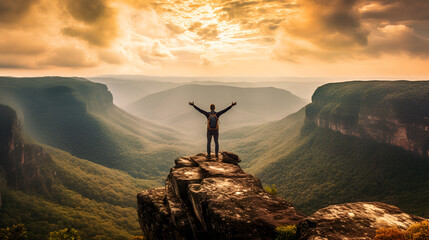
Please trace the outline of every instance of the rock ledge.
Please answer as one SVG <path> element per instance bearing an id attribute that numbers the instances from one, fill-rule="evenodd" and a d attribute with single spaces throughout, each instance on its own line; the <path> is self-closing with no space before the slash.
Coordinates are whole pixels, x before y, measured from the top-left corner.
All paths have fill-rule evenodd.
<path id="1" fill-rule="evenodd" d="M 282 225 L 296 225 L 307 216 L 297 211 L 293 205 L 281 198 L 267 194 L 264 190 L 259 179 L 245 173 L 238 165 L 240 161 L 237 155 L 227 152 L 221 152 L 219 158 L 208 159 L 202 154 L 190 157 L 182 157 L 175 160 L 175 164 L 167 178 L 165 187 L 141 191 L 137 197 L 139 222 L 146 239 L 272 239 L 276 237 L 275 227 Z"/>

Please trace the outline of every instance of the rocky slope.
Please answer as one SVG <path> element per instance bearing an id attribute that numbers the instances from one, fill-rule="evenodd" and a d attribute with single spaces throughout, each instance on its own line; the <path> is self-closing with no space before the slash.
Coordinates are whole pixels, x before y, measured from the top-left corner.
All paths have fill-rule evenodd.
<path id="1" fill-rule="evenodd" d="M 390 81 L 379 81 L 361 82 L 358 81 L 354 82 L 350 82 L 327 84 L 317 89 L 313 95 L 311 104 L 306 107 L 306 120 L 316 123 L 318 126 L 331 129 L 346 134 L 374 140 L 383 143 L 392 144 L 413 152 L 426 158 L 429 157 L 429 106 L 429 81 L 398 81 L 394 82 Z"/>
<path id="2" fill-rule="evenodd" d="M 258 179 L 244 172 L 238 165 L 239 159 L 237 155 L 224 151 L 218 159 L 208 159 L 202 154 L 190 157 L 184 157 L 177 159 L 167 178 L 165 187 L 145 190 L 137 195 L 138 215 L 141 228 L 146 239 L 274 239 L 278 233 L 274 230 L 277 226 L 296 225 L 299 240 L 350 239 L 371 240 L 375 235 L 376 229 L 383 227 L 396 227 L 404 229 L 415 223 L 426 219 L 404 213 L 397 207 L 377 202 L 363 202 L 334 205 L 321 209 L 308 217 L 301 213 L 290 203 L 281 198 L 266 193 Z"/>

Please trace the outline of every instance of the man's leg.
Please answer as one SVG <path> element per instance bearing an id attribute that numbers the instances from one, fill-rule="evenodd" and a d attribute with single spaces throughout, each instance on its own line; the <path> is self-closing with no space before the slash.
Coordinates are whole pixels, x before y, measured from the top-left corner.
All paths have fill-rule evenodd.
<path id="1" fill-rule="evenodd" d="M 211 141 L 212 135 L 210 131 L 207 131 L 207 153 L 210 158 L 211 148 Z"/>
<path id="2" fill-rule="evenodd" d="M 217 158 L 218 156 L 219 148 L 219 144 L 218 140 L 219 134 L 217 130 L 213 135 L 215 144 L 215 154 Z"/>

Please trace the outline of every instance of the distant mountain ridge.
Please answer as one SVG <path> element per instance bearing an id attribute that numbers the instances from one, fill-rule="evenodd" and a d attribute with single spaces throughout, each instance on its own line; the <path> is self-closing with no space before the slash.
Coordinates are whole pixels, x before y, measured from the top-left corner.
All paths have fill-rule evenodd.
<path id="1" fill-rule="evenodd" d="M 107 85 L 109 89 L 114 95 L 114 103 L 121 107 L 124 107 L 134 102 L 143 97 L 156 92 L 162 91 L 179 86 L 181 83 L 165 82 L 147 79 L 140 79 L 142 80 L 113 77 L 95 77 L 90 79 L 90 80 L 98 83 L 102 83 Z"/>
<path id="2" fill-rule="evenodd" d="M 317 87 L 328 81 L 328 79 L 317 78 L 271 77 L 266 78 L 262 77 L 193 77 L 165 76 L 167 77 L 153 76 L 114 75 L 110 76 L 98 76 L 89 78 L 91 81 L 106 84 L 114 96 L 114 103 L 121 107 L 124 107 L 147 95 L 185 85 L 193 84 L 202 85 L 211 85 L 209 86 L 221 85 L 245 88 L 254 88 L 273 87 L 286 90 L 291 92 L 295 95 L 306 100 L 310 100 L 312 94 Z"/>
<path id="3" fill-rule="evenodd" d="M 127 111 L 142 117 L 165 124 L 178 130 L 203 132 L 206 119 L 203 116 L 188 105 L 188 101 L 194 101 L 197 106 L 206 111 L 209 111 L 209 107 L 212 103 L 216 105 L 216 112 L 228 107 L 234 100 L 239 104 L 220 118 L 221 129 L 229 129 L 240 126 L 260 124 L 265 122 L 283 118 L 285 116 L 296 111 L 305 105 L 306 101 L 283 89 L 269 88 L 244 88 L 219 85 L 198 85 L 192 84 L 182 86 L 153 94 L 147 96 L 126 107 Z"/>

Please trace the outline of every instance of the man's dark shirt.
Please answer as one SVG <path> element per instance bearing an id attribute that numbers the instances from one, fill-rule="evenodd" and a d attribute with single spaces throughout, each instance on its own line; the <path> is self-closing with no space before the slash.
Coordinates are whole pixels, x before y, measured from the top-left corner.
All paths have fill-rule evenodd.
<path id="1" fill-rule="evenodd" d="M 218 118 L 223 114 L 232 108 L 232 105 L 228 107 L 221 111 L 217 112 L 213 111 L 209 112 L 207 112 L 201 109 L 194 105 L 193 105 L 195 109 L 199 111 L 199 112 L 203 114 L 208 118 L 209 118 L 210 114 L 212 114 L 216 113 L 216 115 Z"/>

